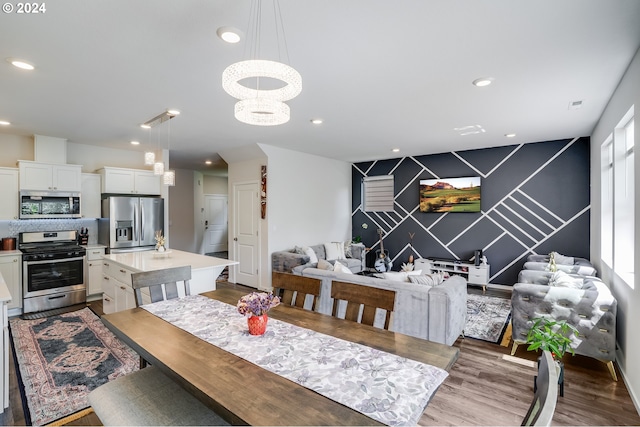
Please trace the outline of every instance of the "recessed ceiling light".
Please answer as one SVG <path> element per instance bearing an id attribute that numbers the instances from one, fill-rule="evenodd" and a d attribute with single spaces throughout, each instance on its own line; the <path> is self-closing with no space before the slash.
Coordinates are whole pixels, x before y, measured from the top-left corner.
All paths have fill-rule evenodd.
<path id="1" fill-rule="evenodd" d="M 7 126 L 11 124 L 9 121 L 0 120 L 0 125 L 5 126 Z"/>
<path id="2" fill-rule="evenodd" d="M 492 84 L 492 83 L 494 79 L 490 77 L 485 77 L 483 78 L 479 78 L 473 81 L 472 84 L 478 87 L 484 87 L 489 85 Z"/>
<path id="3" fill-rule="evenodd" d="M 316 125 L 324 123 L 322 119 L 312 119 L 310 120 L 312 124 L 316 124 Z"/>
<path id="4" fill-rule="evenodd" d="M 401 150 L 398 148 L 393 148 L 391 151 L 395 153 L 399 152 Z"/>
<path id="5" fill-rule="evenodd" d="M 7 61 L 16 67 L 26 70 L 33 70 L 35 67 L 31 64 L 23 60 L 19 59 L 12 58 L 8 58 Z"/>
<path id="6" fill-rule="evenodd" d="M 210 160 L 206 160 L 205 163 L 207 165 L 211 165 L 212 163 L 212 161 Z"/>
<path id="7" fill-rule="evenodd" d="M 225 26 L 218 28 L 216 32 L 219 38 L 226 42 L 231 44 L 238 43 L 241 39 L 241 31 L 233 27 Z"/>
<path id="8" fill-rule="evenodd" d="M 176 109 L 168 109 L 167 112 L 169 114 L 175 116 L 180 114 L 180 111 Z"/>
<path id="9" fill-rule="evenodd" d="M 150 125 L 146 124 L 141 124 L 140 127 L 146 129 L 150 129 L 151 127 Z"/>
<path id="10" fill-rule="evenodd" d="M 133 145 L 138 145 L 141 143 L 138 141 L 131 141 L 129 142 Z"/>
<path id="11" fill-rule="evenodd" d="M 514 133 L 508 133 L 504 135 L 504 136 L 508 138 L 512 138 L 516 136 L 516 134 Z"/>

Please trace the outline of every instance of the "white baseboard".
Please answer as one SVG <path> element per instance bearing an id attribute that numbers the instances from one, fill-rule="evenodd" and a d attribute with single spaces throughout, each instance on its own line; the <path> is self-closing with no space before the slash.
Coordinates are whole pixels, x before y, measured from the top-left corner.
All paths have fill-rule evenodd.
<path id="1" fill-rule="evenodd" d="M 631 399 L 634 404 L 636 410 L 640 415 L 640 400 L 631 385 L 627 378 L 626 373 L 624 368 L 625 364 L 625 355 L 620 351 L 619 346 L 617 346 L 616 355 L 616 364 L 617 364 L 623 380 L 629 393 Z"/>

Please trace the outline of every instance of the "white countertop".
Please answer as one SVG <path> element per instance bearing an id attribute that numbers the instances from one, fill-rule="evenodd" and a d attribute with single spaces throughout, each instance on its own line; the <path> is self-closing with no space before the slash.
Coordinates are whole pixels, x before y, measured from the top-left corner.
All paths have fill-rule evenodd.
<path id="1" fill-rule="evenodd" d="M 0 256 L 7 256 L 18 255 L 22 255 L 22 252 L 19 250 L 0 250 Z"/>
<path id="2" fill-rule="evenodd" d="M 171 249 L 169 254 L 165 254 L 154 251 L 141 251 L 113 254 L 104 255 L 103 259 L 110 260 L 134 271 L 140 272 L 145 271 L 152 271 L 181 266 L 190 265 L 193 270 L 208 268 L 222 267 L 239 264 L 236 261 L 197 254 Z"/>

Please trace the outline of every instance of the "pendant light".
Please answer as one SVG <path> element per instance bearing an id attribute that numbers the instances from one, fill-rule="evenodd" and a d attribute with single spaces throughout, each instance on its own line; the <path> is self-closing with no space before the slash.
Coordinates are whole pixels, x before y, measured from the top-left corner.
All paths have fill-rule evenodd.
<path id="1" fill-rule="evenodd" d="M 283 102 L 295 98 L 302 91 L 302 82 L 301 75 L 293 68 L 283 63 L 274 61 L 257 59 L 260 54 L 260 33 L 262 17 L 262 0 L 254 0 L 251 7 L 250 26 L 247 39 L 251 40 L 250 59 L 232 64 L 223 71 L 222 78 L 222 86 L 227 93 L 235 98 L 239 99 L 234 108 L 234 116 L 241 122 L 253 125 L 266 126 L 280 125 L 290 121 L 290 107 Z M 276 37 L 276 43 L 282 38 L 284 45 L 284 50 L 288 61 L 288 52 L 280 8 L 278 0 L 273 0 Z M 260 89 L 260 78 L 279 80 L 284 85 L 277 89 Z M 255 88 L 244 86 L 240 82 L 246 79 L 255 79 L 256 84 Z M 280 44 L 277 43 L 278 57 L 280 55 Z"/>
<path id="2" fill-rule="evenodd" d="M 168 186 L 175 186 L 175 171 L 171 170 L 165 170 L 163 173 L 163 184 L 167 185 Z M 167 134 L 168 135 L 167 142 L 167 150 L 170 158 L 170 130 L 171 124 L 170 120 L 166 127 L 168 127 Z"/>

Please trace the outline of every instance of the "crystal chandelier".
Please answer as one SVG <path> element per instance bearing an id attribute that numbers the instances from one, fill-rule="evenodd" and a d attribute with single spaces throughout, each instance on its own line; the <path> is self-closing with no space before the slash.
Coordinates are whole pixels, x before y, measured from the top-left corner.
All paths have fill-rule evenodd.
<path id="1" fill-rule="evenodd" d="M 251 125 L 270 126 L 284 124 L 290 120 L 290 107 L 283 102 L 295 98 L 302 91 L 302 79 L 300 74 L 293 68 L 283 63 L 269 60 L 254 59 L 259 54 L 261 19 L 261 0 L 256 0 L 252 5 L 251 29 L 253 33 L 254 44 L 251 49 L 253 59 L 235 63 L 226 68 L 222 75 L 222 86 L 227 93 L 235 98 L 239 99 L 234 108 L 234 114 L 237 120 Z M 280 29 L 286 49 L 286 42 L 278 0 L 274 0 L 274 9 L 276 34 Z M 276 89 L 268 89 L 260 88 L 260 78 L 280 81 L 284 85 Z M 255 79 L 257 87 L 253 88 L 244 85 L 239 82 L 247 79 Z M 278 53 L 281 47 L 278 45 Z"/>

